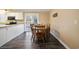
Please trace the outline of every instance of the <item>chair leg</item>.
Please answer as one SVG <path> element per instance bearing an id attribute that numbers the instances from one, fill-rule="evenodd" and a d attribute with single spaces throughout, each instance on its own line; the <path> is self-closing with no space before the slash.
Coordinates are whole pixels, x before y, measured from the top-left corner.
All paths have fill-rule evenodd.
<path id="1" fill-rule="evenodd" d="M 32 33 L 32 37 L 31 38 L 33 42 L 35 41 L 35 37 Z"/>
<path id="2" fill-rule="evenodd" d="M 31 37 L 31 42 L 33 39 L 33 34 Z"/>

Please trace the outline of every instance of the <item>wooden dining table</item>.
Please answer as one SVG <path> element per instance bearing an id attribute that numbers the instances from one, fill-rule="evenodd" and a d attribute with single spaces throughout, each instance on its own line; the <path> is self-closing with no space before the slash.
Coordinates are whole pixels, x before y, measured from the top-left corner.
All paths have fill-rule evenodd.
<path id="1" fill-rule="evenodd" d="M 37 39 L 45 41 L 48 39 L 49 39 L 49 34 L 50 36 L 49 32 L 50 34 L 49 26 L 48 26 L 41 24 L 35 24 L 37 25 L 34 24 L 31 26 L 32 30 L 32 34 L 34 37 L 34 39 L 32 40 L 36 41 Z"/>
<path id="2" fill-rule="evenodd" d="M 34 33 L 35 37 L 39 38 L 37 39 L 43 38 L 44 41 L 47 33 L 47 31 L 46 33 L 47 27 L 44 25 L 33 25 L 32 28 L 34 32 L 33 35 Z"/>

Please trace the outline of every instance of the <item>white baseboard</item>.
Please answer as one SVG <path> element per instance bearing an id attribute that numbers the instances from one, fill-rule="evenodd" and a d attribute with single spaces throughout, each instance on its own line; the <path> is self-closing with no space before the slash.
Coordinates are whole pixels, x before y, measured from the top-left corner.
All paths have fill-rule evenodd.
<path id="1" fill-rule="evenodd" d="M 49 32 L 59 41 L 65 48 L 70 49 L 63 41 L 59 38 L 52 32 Z"/>

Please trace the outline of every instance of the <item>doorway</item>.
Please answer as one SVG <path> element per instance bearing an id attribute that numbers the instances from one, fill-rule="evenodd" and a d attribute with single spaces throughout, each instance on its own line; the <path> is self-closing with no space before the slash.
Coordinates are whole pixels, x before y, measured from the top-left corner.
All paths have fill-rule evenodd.
<path id="1" fill-rule="evenodd" d="M 31 31 L 30 24 L 39 24 L 39 14 L 37 13 L 25 13 L 25 30 L 26 32 L 30 32 Z"/>

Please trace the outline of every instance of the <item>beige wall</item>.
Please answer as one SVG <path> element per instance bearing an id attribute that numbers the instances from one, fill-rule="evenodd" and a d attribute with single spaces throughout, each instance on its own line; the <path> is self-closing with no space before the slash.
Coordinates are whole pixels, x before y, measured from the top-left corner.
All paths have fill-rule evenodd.
<path id="1" fill-rule="evenodd" d="M 51 32 L 52 32 L 57 36 L 62 39 L 60 40 L 62 41 L 67 45 L 68 45 L 69 48 L 79 48 L 79 10 L 51 10 L 50 13 L 50 18 Z M 52 17 L 52 16 L 56 11 L 58 13 L 58 17 Z"/>
<path id="2" fill-rule="evenodd" d="M 40 24 L 48 24 L 49 22 L 49 15 L 50 17 L 49 12 L 40 12 L 39 14 L 40 20 Z"/>

